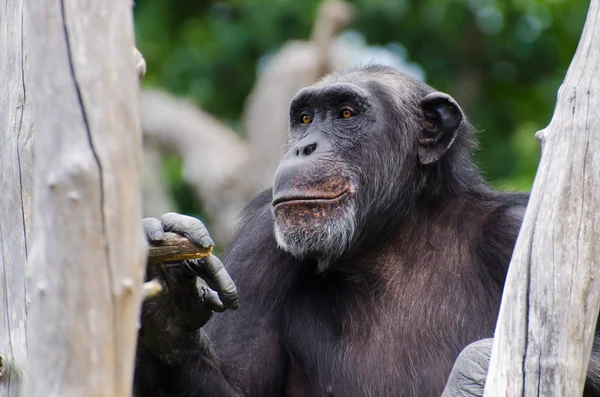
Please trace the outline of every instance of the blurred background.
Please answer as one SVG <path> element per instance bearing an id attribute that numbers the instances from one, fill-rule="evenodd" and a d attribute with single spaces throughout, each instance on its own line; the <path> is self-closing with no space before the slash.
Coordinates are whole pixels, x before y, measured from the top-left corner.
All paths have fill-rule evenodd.
<path id="1" fill-rule="evenodd" d="M 146 59 L 148 72 L 142 81 L 141 109 L 145 151 L 145 216 L 155 216 L 173 210 L 200 217 L 208 225 L 218 245 L 223 246 L 231 236 L 237 214 L 250 197 L 270 185 L 287 131 L 287 106 L 294 93 L 334 69 L 373 62 L 388 64 L 455 97 L 478 131 L 480 146 L 475 158 L 489 183 L 500 189 L 529 191 L 541 153 L 533 133 L 549 124 L 559 87 L 578 43 L 589 2 L 584 0 L 379 0 L 237 0 L 221 1 L 199 0 L 136 0 L 134 11 L 138 47 Z"/>

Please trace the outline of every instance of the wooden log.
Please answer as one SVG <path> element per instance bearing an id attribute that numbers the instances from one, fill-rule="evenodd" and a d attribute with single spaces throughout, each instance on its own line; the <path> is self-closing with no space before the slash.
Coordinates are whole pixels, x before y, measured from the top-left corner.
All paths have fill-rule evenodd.
<path id="1" fill-rule="evenodd" d="M 148 260 L 149 265 L 157 264 L 161 263 L 180 262 L 184 260 L 199 259 L 209 256 L 212 252 L 214 246 L 206 247 L 206 248 L 195 245 L 186 238 L 177 234 L 168 232 L 164 234 L 164 239 L 158 242 L 152 243 L 149 249 Z"/>
<path id="2" fill-rule="evenodd" d="M 146 253 L 146 247 L 141 220 L 141 137 L 138 100 L 139 89 L 136 69 L 132 62 L 133 32 L 132 3 L 128 0 L 103 1 L 91 0 L 26 0 L 25 25 L 29 41 L 31 87 L 35 87 L 34 103 L 36 122 L 32 241 L 28 261 L 28 294 L 31 301 L 28 311 L 28 358 L 23 397 L 79 396 L 84 397 L 131 397 L 133 368 L 138 331 Z"/>
<path id="3" fill-rule="evenodd" d="M 0 397 L 20 397 L 22 389 L 22 376 L 27 356 L 27 307 L 26 266 L 30 244 L 30 232 L 33 162 L 31 143 L 34 134 L 33 121 L 33 112 L 31 103 L 32 91 L 27 78 L 28 68 L 27 62 L 28 52 L 25 32 L 23 28 L 24 0 L 0 0 L 0 259 L 0 358 L 4 357 L 0 370 Z"/>
<path id="4" fill-rule="evenodd" d="M 511 262 L 503 295 L 485 390 L 485 397 L 526 396 L 582 396 L 600 302 L 600 115 L 597 109 L 600 104 L 600 0 L 592 0 L 580 42 L 564 82 L 559 91 L 557 105 L 549 126 L 537 134 L 543 146 L 542 155 L 529 203 Z"/>

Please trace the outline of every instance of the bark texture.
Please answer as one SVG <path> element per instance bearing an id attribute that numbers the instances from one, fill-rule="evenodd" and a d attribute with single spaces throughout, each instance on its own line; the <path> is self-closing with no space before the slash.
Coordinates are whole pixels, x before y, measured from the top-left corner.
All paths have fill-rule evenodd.
<path id="1" fill-rule="evenodd" d="M 33 117 L 29 86 L 26 81 L 27 73 L 27 55 L 23 22 L 24 0 L 0 0 L 0 83 L 0 356 L 3 356 L 0 372 L 0 397 L 19 397 L 22 389 L 22 375 L 27 353 L 27 334 L 26 330 L 27 298 L 25 271 L 27 261 L 29 241 L 29 225 L 31 217 L 32 170 L 33 164 L 31 143 L 33 135 Z"/>
<path id="2" fill-rule="evenodd" d="M 582 394 L 600 302 L 600 116 L 595 105 L 600 104 L 600 1 L 592 0 L 581 40 L 564 82 L 559 91 L 557 105 L 551 122 L 547 128 L 537 134 L 543 146 L 543 153 L 534 184 L 530 201 L 509 270 L 497 326 L 485 396 L 576 396 Z"/>
<path id="3" fill-rule="evenodd" d="M 36 91 L 34 98 L 36 127 L 32 240 L 28 264 L 29 288 L 31 303 L 29 310 L 29 354 L 24 396 L 72 397 L 103 396 L 130 396 L 146 250 L 141 220 L 141 136 L 138 112 L 138 85 L 135 67 L 132 62 L 133 28 L 130 1 L 62 0 L 28 0 L 25 23 L 30 41 L 31 82 Z"/>

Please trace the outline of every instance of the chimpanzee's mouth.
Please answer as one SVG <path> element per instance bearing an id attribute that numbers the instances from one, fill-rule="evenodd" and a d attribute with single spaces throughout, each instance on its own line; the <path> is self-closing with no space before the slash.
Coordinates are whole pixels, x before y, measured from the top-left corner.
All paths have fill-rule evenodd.
<path id="1" fill-rule="evenodd" d="M 287 195 L 283 194 L 275 196 L 272 202 L 272 206 L 275 207 L 279 205 L 288 204 L 309 204 L 332 203 L 341 201 L 350 194 L 350 190 L 351 189 L 347 188 L 340 192 L 324 193 L 318 193 L 307 195 L 302 196 L 294 195 Z"/>

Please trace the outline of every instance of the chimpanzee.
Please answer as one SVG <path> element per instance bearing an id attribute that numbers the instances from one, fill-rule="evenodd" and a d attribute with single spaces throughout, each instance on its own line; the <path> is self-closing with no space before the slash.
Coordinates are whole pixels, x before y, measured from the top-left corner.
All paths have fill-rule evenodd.
<path id="1" fill-rule="evenodd" d="M 467 344 L 493 335 L 507 269 L 528 199 L 526 194 L 495 192 L 485 185 L 470 156 L 474 146 L 473 129 L 452 97 L 387 67 L 369 66 L 335 73 L 312 86 L 301 90 L 291 101 L 289 136 L 286 152 L 275 175 L 273 188 L 256 196 L 244 210 L 237 233 L 226 254 L 225 266 L 235 286 L 215 256 L 203 261 L 187 261 L 184 266 L 148 270 L 149 276 L 161 279 L 167 291 L 144 304 L 136 365 L 135 392 L 138 397 L 171 396 L 440 396 L 459 353 Z M 202 224 L 193 218 L 171 213 L 161 219 L 144 220 L 149 239 L 160 240 L 164 230 L 180 232 L 203 246 L 212 242 Z M 239 296 L 240 307 L 209 319 L 214 311 L 236 308 Z M 588 380 L 588 395 L 595 395 L 597 384 Z M 211 288 L 197 282 L 196 275 L 203 277 Z M 596 352 L 591 360 L 600 363 Z"/>

